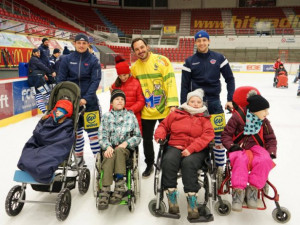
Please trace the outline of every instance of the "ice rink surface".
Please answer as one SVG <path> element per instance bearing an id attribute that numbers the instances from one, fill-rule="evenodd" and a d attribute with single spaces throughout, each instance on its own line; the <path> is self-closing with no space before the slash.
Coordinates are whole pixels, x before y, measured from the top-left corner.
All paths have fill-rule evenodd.
<path id="1" fill-rule="evenodd" d="M 90 225 L 102 224 L 113 225 L 120 224 L 125 225 L 140 224 L 144 225 L 161 224 L 167 225 L 184 224 L 189 224 L 186 218 L 187 214 L 186 200 L 183 192 L 181 180 L 178 180 L 179 202 L 181 214 L 181 218 L 177 220 L 165 218 L 158 218 L 151 215 L 148 209 L 148 204 L 150 200 L 154 198 L 153 187 L 153 182 L 154 178 L 152 173 L 150 178 L 141 180 L 141 197 L 137 202 L 135 211 L 131 213 L 126 206 L 114 205 L 110 205 L 108 210 L 102 211 L 98 211 L 96 207 L 91 185 L 88 192 L 84 195 L 79 194 L 78 188 L 71 190 L 72 198 L 72 204 L 69 216 L 64 222 L 57 221 L 55 214 L 55 209 L 54 205 L 39 204 L 25 204 L 23 209 L 19 215 L 15 217 L 8 217 L 4 208 L 6 196 L 9 191 L 14 185 L 19 184 L 13 181 L 14 172 L 23 147 L 32 134 L 33 130 L 41 116 L 39 115 L 5 127 L 0 129 L 1 145 L 1 159 L 0 212 L 0 225 L 50 225 L 54 224 L 75 225 Z M 300 98 L 295 96 L 298 85 L 292 83 L 294 76 L 289 76 L 289 89 L 277 89 L 272 87 L 273 79 L 273 74 L 269 73 L 252 74 L 240 73 L 235 73 L 236 87 L 248 85 L 257 87 L 263 96 L 267 98 L 270 103 L 269 118 L 277 137 L 278 143 L 277 159 L 274 161 L 277 165 L 270 173 L 269 179 L 276 187 L 280 195 L 280 205 L 288 208 L 292 215 L 291 221 L 287 224 L 300 225 L 300 211 L 297 205 L 300 199 L 299 194 L 300 181 L 299 177 L 300 171 L 300 167 L 298 162 L 300 157 L 299 139 L 300 131 L 300 121 L 299 117 L 300 109 Z M 213 210 L 214 216 L 214 221 L 208 224 L 237 225 L 261 225 L 277 224 L 272 217 L 272 212 L 275 207 L 274 202 L 267 200 L 267 210 L 256 210 L 244 209 L 242 213 L 232 212 L 227 216 L 219 216 Z M 29 185 L 26 192 L 26 199 L 37 200 L 56 200 L 57 194 L 42 193 L 33 191 Z M 85 159 L 92 175 L 94 163 L 94 159 L 87 143 L 85 149 Z M 98 95 L 104 112 L 108 111 L 110 94 L 108 92 Z M 140 147 L 140 161 L 139 168 L 141 174 L 145 167 L 143 152 L 142 147 Z M 222 104 L 225 105 L 227 91 L 226 86 L 222 79 Z M 180 90 L 180 74 L 176 74 L 178 90 Z M 226 114 L 227 120 L 231 114 Z M 226 197 L 231 201 L 231 196 Z M 159 147 L 155 145 L 156 151 Z M 166 197 L 164 202 L 167 204 Z"/>

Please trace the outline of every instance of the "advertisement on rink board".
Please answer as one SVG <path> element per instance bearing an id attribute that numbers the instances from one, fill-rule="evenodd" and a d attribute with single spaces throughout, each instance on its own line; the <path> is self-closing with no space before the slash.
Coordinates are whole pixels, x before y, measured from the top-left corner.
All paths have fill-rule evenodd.
<path id="1" fill-rule="evenodd" d="M 13 85 L 13 93 L 14 111 L 14 115 L 22 113 L 37 108 L 36 105 L 35 98 L 31 91 L 31 89 L 28 85 L 27 80 L 23 80 L 25 81 L 14 82 Z"/>
<path id="2" fill-rule="evenodd" d="M 0 83 L 0 120 L 3 119 L 13 116 L 13 98 L 12 83 L 4 83 L 6 84 Z"/>

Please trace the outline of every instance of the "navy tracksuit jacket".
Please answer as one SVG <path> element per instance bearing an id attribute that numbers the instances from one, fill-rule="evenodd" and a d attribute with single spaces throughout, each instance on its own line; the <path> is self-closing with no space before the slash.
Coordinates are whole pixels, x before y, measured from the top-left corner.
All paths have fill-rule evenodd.
<path id="1" fill-rule="evenodd" d="M 199 88 L 203 89 L 205 93 L 205 101 L 211 101 L 220 100 L 221 85 L 220 76 L 221 73 L 224 78 L 227 85 L 227 89 L 228 93 L 227 97 L 227 101 L 232 101 L 232 97 L 235 89 L 235 82 L 232 71 L 229 65 L 228 60 L 221 54 L 210 50 L 206 53 L 200 53 L 198 52 L 186 59 L 185 63 L 182 70 L 181 91 L 181 104 L 187 101 L 187 94 L 192 91 Z"/>

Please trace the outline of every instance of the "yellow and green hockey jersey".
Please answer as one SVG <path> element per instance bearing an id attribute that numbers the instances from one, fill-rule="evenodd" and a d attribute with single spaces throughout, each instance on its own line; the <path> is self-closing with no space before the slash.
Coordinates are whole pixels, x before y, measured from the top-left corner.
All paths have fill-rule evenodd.
<path id="1" fill-rule="evenodd" d="M 142 111 L 141 119 L 163 119 L 169 114 L 170 106 L 178 106 L 178 96 L 177 92 L 176 81 L 174 71 L 169 59 L 161 55 L 150 53 L 150 56 L 147 62 L 143 62 L 139 58 L 131 68 L 131 74 L 139 80 L 142 88 L 146 103 Z"/>

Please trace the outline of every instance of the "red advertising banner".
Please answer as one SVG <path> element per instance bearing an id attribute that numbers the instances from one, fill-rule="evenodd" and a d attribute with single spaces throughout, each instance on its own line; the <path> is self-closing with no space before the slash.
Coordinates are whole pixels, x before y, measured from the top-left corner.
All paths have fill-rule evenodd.
<path id="1" fill-rule="evenodd" d="M 1 84 L 0 82 L 0 120 L 3 119 L 13 116 L 13 96 L 12 87 L 12 83 Z"/>
<path id="2" fill-rule="evenodd" d="M 5 67 L 8 68 L 17 67 L 20 62 L 27 62 L 30 60 L 31 56 L 32 49 L 30 48 L 25 48 L 7 47 L 0 47 L 0 66 L 1 68 Z"/>
<path id="3" fill-rule="evenodd" d="M 53 29 L 46 27 L 38 26 L 30 24 L 25 24 L 25 32 L 28 33 L 37 35 L 54 36 L 55 34 L 55 29 Z"/>

